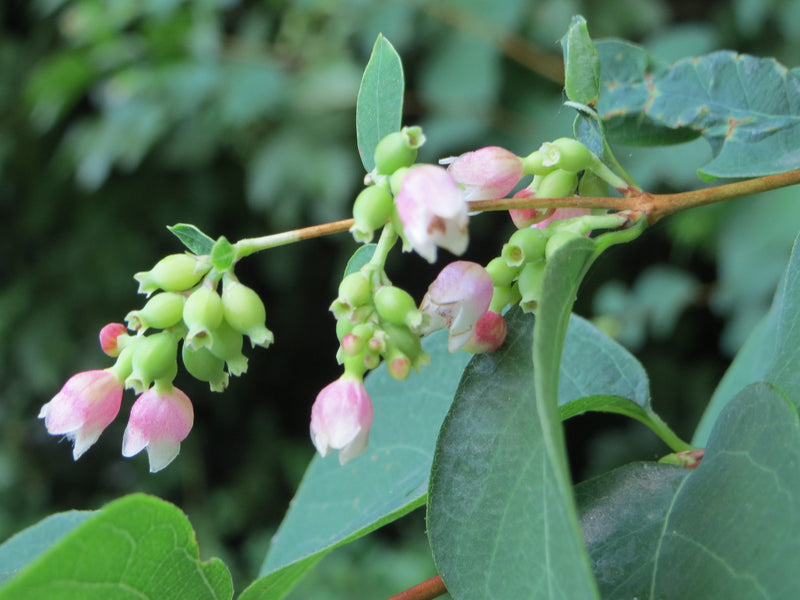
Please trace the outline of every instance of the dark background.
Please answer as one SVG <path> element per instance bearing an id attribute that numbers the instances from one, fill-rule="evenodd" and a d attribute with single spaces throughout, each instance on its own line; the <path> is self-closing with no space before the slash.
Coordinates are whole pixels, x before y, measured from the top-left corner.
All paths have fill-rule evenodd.
<path id="1" fill-rule="evenodd" d="M 144 303 L 131 276 L 182 247 L 164 226 L 185 221 L 231 241 L 346 217 L 363 175 L 355 144 L 355 100 L 361 73 L 378 32 L 385 34 L 403 57 L 407 83 L 405 124 L 422 124 L 429 140 L 419 157 L 426 162 L 492 143 L 526 155 L 545 141 L 571 133 L 572 111 L 561 107 L 558 41 L 574 13 L 586 16 L 593 37 L 622 37 L 642 44 L 666 61 L 725 48 L 774 57 L 790 67 L 800 63 L 800 2 L 789 0 L 713 2 L 650 0 L 532 0 L 421 2 L 373 0 L 236 1 L 122 0 L 19 0 L 0 3 L 0 483 L 0 540 L 56 510 L 96 508 L 134 490 L 157 494 L 186 510 L 198 534 L 202 557 L 220 555 L 232 569 L 239 590 L 255 577 L 269 541 L 314 450 L 308 438 L 308 412 L 318 390 L 338 375 L 334 322 L 328 310 L 346 260 L 356 247 L 347 234 L 277 249 L 244 260 L 236 274 L 264 297 L 276 345 L 250 352 L 250 371 L 217 395 L 182 373 L 176 383 L 192 397 L 197 419 L 177 461 L 161 473 L 149 475 L 145 455 L 123 460 L 119 453 L 129 394 L 120 417 L 78 463 L 72 462 L 70 443 L 48 436 L 36 414 L 73 372 L 110 365 L 97 346 L 97 331 Z M 678 215 L 658 224 L 632 245 L 610 250 L 589 273 L 576 308 L 634 350 L 650 372 L 655 407 L 678 432 L 688 438 L 731 356 L 766 309 L 800 222 L 800 204 L 790 189 Z M 343 598 L 355 578 L 368 598 L 388 595 L 433 572 L 425 547 L 421 514 L 327 559 L 297 597 Z M 658 458 L 668 450 L 642 426 L 617 417 L 590 415 L 566 424 L 575 478 L 580 480 L 627 461 Z M 648 191 L 683 190 L 703 185 L 694 172 L 710 155 L 707 143 L 702 140 L 666 149 L 618 148 L 618 157 Z M 470 259 L 485 262 L 497 253 L 513 227 L 504 213 L 472 219 Z M 414 254 L 391 259 L 388 275 L 419 298 L 437 271 Z"/>

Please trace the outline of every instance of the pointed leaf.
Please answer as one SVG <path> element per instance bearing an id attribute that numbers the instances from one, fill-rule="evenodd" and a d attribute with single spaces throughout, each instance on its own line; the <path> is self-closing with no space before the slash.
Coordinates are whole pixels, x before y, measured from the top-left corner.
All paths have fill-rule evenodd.
<path id="1" fill-rule="evenodd" d="M 762 58 L 725 51 L 714 52 L 704 56 L 682 59 L 669 66 L 656 59 L 639 46 L 619 41 L 604 41 L 596 44 L 601 61 L 603 77 L 603 87 L 597 109 L 606 122 L 606 132 L 610 139 L 625 143 L 662 144 L 680 142 L 701 135 L 711 143 L 714 159 L 700 169 L 701 175 L 720 177 L 751 177 L 783 172 L 800 167 L 800 151 L 796 143 L 800 128 L 800 72 L 788 69 L 773 59 Z"/>
<path id="2" fill-rule="evenodd" d="M 754 330 L 726 373 L 716 390 L 695 433 L 693 443 L 700 446 L 704 445 L 717 417 L 729 400 L 747 385 L 759 381 L 768 381 L 783 389 L 794 402 L 800 402 L 800 370 L 797 366 L 800 362 L 800 234 L 795 242 L 785 273 L 778 287 L 770 311 L 759 326 Z"/>
<path id="3" fill-rule="evenodd" d="M 600 92 L 601 70 L 600 60 L 596 49 L 589 35 L 586 21 L 581 15 L 574 16 L 567 32 L 561 41 L 565 66 L 565 89 L 567 97 L 571 100 L 592 107 L 596 106 Z"/>
<path id="4" fill-rule="evenodd" d="M 587 544 L 604 599 L 702 598 L 706 600 L 749 600 L 753 598 L 800 598 L 800 582 L 795 567 L 800 544 L 800 515 L 796 509 L 800 501 L 800 426 L 797 407 L 772 385 L 760 383 L 747 387 L 726 406 L 712 431 L 704 458 L 695 471 L 660 465 L 631 465 L 578 486 L 577 492 Z"/>
<path id="5" fill-rule="evenodd" d="M 577 534 L 570 503 L 564 500 L 554 461 L 550 458 L 544 428 L 533 392 L 531 317 L 516 310 L 508 313 L 508 334 L 505 344 L 496 352 L 476 356 L 466 370 L 439 437 L 431 476 L 428 507 L 428 531 L 435 562 L 452 596 L 460 600 L 512 598 L 584 599 L 596 597 L 579 530 Z"/>
<path id="6" fill-rule="evenodd" d="M 236 255 L 233 245 L 222 235 L 214 244 L 210 252 L 211 263 L 214 268 L 221 273 L 230 270 L 233 266 Z"/>
<path id="7" fill-rule="evenodd" d="M 189 224 L 180 223 L 173 226 L 168 226 L 167 229 L 172 233 L 193 253 L 199 255 L 205 255 L 210 254 L 215 242 L 212 238 L 208 236 L 193 225 Z"/>
<path id="8" fill-rule="evenodd" d="M 375 43 L 369 60 L 364 72 L 358 94 L 356 114 L 357 142 L 360 157 L 366 171 L 370 172 L 374 167 L 374 150 L 380 140 L 388 134 L 399 130 L 401 125 L 404 88 L 404 79 L 401 60 L 394 47 L 380 34 Z"/>
<path id="9" fill-rule="evenodd" d="M 0 590 L 1 600 L 118 600 L 137 598 L 168 598 L 172 600 L 219 600 L 233 598 L 233 589 L 230 575 L 224 564 L 216 558 L 201 563 L 194 533 L 184 514 L 174 506 L 154 497 L 135 494 L 110 503 L 72 528 L 63 527 L 61 538 L 52 539 L 50 548 L 28 564 Z"/>

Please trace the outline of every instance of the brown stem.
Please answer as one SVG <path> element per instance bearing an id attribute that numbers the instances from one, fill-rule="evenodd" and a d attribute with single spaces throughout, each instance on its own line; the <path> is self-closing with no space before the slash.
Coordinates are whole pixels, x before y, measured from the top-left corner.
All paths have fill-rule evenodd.
<path id="1" fill-rule="evenodd" d="M 429 579 L 388 598 L 387 600 L 431 600 L 445 594 L 447 590 L 440 575 L 437 575 Z"/>
<path id="2" fill-rule="evenodd" d="M 792 171 L 686 192 L 667 194 L 651 194 L 644 192 L 624 198 L 575 196 L 562 198 L 506 198 L 498 200 L 475 201 L 469 203 L 470 211 L 506 210 L 516 208 L 571 207 L 609 209 L 621 211 L 628 210 L 645 214 L 650 224 L 678 211 L 789 186 L 800 183 L 800 169 Z"/>

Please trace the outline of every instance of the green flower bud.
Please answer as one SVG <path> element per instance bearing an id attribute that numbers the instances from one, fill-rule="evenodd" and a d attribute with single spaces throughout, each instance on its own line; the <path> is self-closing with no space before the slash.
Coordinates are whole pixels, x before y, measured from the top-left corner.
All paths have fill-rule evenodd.
<path id="1" fill-rule="evenodd" d="M 184 304 L 183 319 L 188 329 L 186 343 L 193 347 L 210 347 L 213 342 L 211 332 L 219 326 L 223 319 L 223 305 L 222 300 L 216 290 L 202 285 L 188 297 Z"/>
<path id="2" fill-rule="evenodd" d="M 409 358 L 411 367 L 417 372 L 423 366 L 430 364 L 430 355 L 423 351 L 420 336 L 409 329 L 408 327 L 385 324 L 384 329 L 387 337 L 386 350 L 386 360 L 389 361 L 389 357 L 395 354 L 399 353 Z"/>
<path id="3" fill-rule="evenodd" d="M 220 392 L 226 390 L 230 376 L 224 371 L 225 361 L 213 354 L 209 349 L 204 347 L 198 348 L 193 348 L 185 343 L 182 348 L 182 360 L 187 372 L 200 381 L 208 382 L 211 390 Z"/>
<path id="4" fill-rule="evenodd" d="M 139 283 L 138 292 L 149 294 L 159 289 L 171 292 L 178 292 L 187 290 L 196 285 L 211 268 L 208 262 L 200 260 L 197 256 L 185 253 L 169 255 L 162 259 L 149 271 L 136 273 L 134 277 Z"/>
<path id="5" fill-rule="evenodd" d="M 124 318 L 131 330 L 145 330 L 149 328 L 164 329 L 174 326 L 181 321 L 186 298 L 182 294 L 174 292 L 161 292 L 150 298 L 143 308 L 137 311 L 132 311 Z"/>
<path id="6" fill-rule="evenodd" d="M 539 151 L 543 156 L 542 164 L 545 166 L 555 166 L 563 170 L 574 173 L 581 171 L 589 167 L 593 160 L 593 154 L 583 143 L 571 138 L 560 138 L 552 142 L 545 142 L 541 147 Z"/>
<path id="7" fill-rule="evenodd" d="M 361 243 L 367 243 L 371 241 L 375 230 L 384 226 L 391 216 L 394 206 L 394 199 L 387 189 L 381 186 L 374 185 L 366 188 L 359 193 L 354 203 L 353 209 L 354 225 L 349 229 L 355 240 Z"/>
<path id="8" fill-rule="evenodd" d="M 512 290 L 513 289 L 511 285 L 505 285 L 503 286 L 495 286 L 493 290 L 493 294 L 489 309 L 489 310 L 498 314 L 502 314 L 502 311 L 508 306 L 517 303 L 519 299 Z"/>
<path id="9" fill-rule="evenodd" d="M 558 168 L 554 165 L 546 165 L 542 162 L 545 160 L 545 156 L 541 151 L 537 150 L 523 159 L 523 166 L 525 174 L 531 174 L 535 176 L 543 176 Z"/>
<path id="10" fill-rule="evenodd" d="M 578 178 L 576 173 L 558 169 L 543 177 L 537 190 L 537 198 L 559 198 L 572 196 L 577 188 Z"/>
<path id="11" fill-rule="evenodd" d="M 386 364 L 387 370 L 391 377 L 398 381 L 403 381 L 409 377 L 411 370 L 411 359 L 400 352 L 396 352 L 386 357 Z"/>
<path id="12" fill-rule="evenodd" d="M 228 371 L 232 376 L 238 376 L 246 372 L 248 360 L 242 353 L 243 335 L 234 329 L 224 320 L 212 333 L 212 343 L 209 349 L 216 356 L 226 362 Z"/>
<path id="13" fill-rule="evenodd" d="M 353 308 L 366 304 L 370 298 L 371 290 L 370 280 L 365 273 L 359 271 L 348 275 L 343 279 L 338 288 L 339 300 L 345 305 Z"/>
<path id="14" fill-rule="evenodd" d="M 528 263 L 524 266 L 517 281 L 518 285 L 518 289 L 521 296 L 520 302 L 520 306 L 524 312 L 533 312 L 537 308 L 539 299 L 541 298 L 542 286 L 546 265 L 544 259 L 539 261 Z"/>
<path id="15" fill-rule="evenodd" d="M 222 303 L 224 310 L 224 318 L 235 330 L 249 337 L 252 346 L 259 345 L 266 348 L 274 341 L 273 333 L 265 327 L 266 314 L 264 305 L 257 293 L 250 288 L 230 278 L 226 278 L 223 283 Z"/>
<path id="16" fill-rule="evenodd" d="M 140 337 L 134 345 L 132 359 L 132 371 L 125 381 L 125 387 L 131 389 L 138 394 L 144 392 L 156 380 L 173 379 L 177 373 L 177 339 L 171 332 L 160 332 L 144 337 Z"/>
<path id="17" fill-rule="evenodd" d="M 547 241 L 547 234 L 541 229 L 531 227 L 518 230 L 510 237 L 508 242 L 503 247 L 501 253 L 501 258 L 510 267 L 521 267 L 524 263 L 536 261 L 540 259 L 544 256 L 545 248 Z"/>
<path id="18" fill-rule="evenodd" d="M 545 251 L 545 256 L 546 260 L 550 260 L 560 248 L 569 242 L 577 238 L 584 237 L 580 234 L 573 231 L 561 230 L 553 233 L 547 243 Z"/>
<path id="19" fill-rule="evenodd" d="M 337 339 L 341 342 L 345 335 L 352 332 L 354 326 L 349 319 L 340 317 L 336 323 L 336 329 Z"/>
<path id="20" fill-rule="evenodd" d="M 605 197 L 609 195 L 609 184 L 599 177 L 594 173 L 590 171 L 586 171 L 581 177 L 578 187 L 578 193 L 580 196 L 599 197 Z"/>
<path id="21" fill-rule="evenodd" d="M 410 167 L 417 158 L 417 149 L 425 142 L 425 137 L 420 127 L 405 127 L 400 131 L 391 133 L 384 137 L 377 145 L 375 149 L 374 158 L 376 169 L 379 174 L 390 175 L 402 167 Z"/>
<path id="22" fill-rule="evenodd" d="M 511 284 L 520 272 L 521 267 L 517 266 L 509 266 L 508 262 L 503 257 L 496 257 L 486 265 L 485 269 L 490 276 L 495 287 L 500 286 L 507 286 Z"/>
<path id="23" fill-rule="evenodd" d="M 405 290 L 392 286 L 386 286 L 378 289 L 375 293 L 374 297 L 375 307 L 381 319 L 391 324 L 398 325 L 406 325 L 413 330 L 419 327 L 422 322 L 422 315 L 418 309 L 414 300 Z"/>
<path id="24" fill-rule="evenodd" d="M 399 193 L 402 182 L 409 169 L 408 167 L 403 167 L 398 169 L 391 175 L 389 180 L 391 193 L 395 197 Z"/>

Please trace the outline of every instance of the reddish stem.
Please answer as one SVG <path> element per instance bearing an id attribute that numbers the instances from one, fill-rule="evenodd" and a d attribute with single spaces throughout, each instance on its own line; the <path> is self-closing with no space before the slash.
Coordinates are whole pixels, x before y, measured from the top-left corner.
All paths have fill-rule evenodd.
<path id="1" fill-rule="evenodd" d="M 429 579 L 388 598 L 387 600 L 431 600 L 445 594 L 447 590 L 443 581 L 439 574 Z"/>

